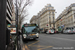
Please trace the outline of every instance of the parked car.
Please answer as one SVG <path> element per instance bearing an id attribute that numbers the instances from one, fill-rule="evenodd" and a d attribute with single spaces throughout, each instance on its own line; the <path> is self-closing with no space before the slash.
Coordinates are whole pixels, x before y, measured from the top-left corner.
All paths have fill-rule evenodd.
<path id="1" fill-rule="evenodd" d="M 65 33 L 65 34 L 69 31 L 65 29 L 64 31 L 63 29 L 63 33 Z"/>
<path id="2" fill-rule="evenodd" d="M 51 29 L 46 32 L 47 34 L 51 34 L 55 32 L 53 31 L 55 30 Z"/>
<path id="3" fill-rule="evenodd" d="M 47 30 L 46 34 L 49 34 L 49 31 L 51 30 Z"/>
<path id="4" fill-rule="evenodd" d="M 64 33 L 72 34 L 73 32 L 73 30 L 71 29 L 67 29 L 63 30 L 63 34 Z"/>
<path id="5" fill-rule="evenodd" d="M 67 32 L 68 33 L 73 33 L 72 29 L 68 29 Z"/>
<path id="6" fill-rule="evenodd" d="M 73 32 L 75 35 L 75 29 L 74 27 Z"/>

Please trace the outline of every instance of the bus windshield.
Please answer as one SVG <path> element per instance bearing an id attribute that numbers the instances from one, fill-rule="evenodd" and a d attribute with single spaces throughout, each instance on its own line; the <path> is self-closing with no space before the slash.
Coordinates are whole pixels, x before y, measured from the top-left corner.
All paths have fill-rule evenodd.
<path id="1" fill-rule="evenodd" d="M 24 33 L 36 32 L 37 32 L 37 30 L 36 26 L 32 26 L 30 27 L 24 27 Z"/>

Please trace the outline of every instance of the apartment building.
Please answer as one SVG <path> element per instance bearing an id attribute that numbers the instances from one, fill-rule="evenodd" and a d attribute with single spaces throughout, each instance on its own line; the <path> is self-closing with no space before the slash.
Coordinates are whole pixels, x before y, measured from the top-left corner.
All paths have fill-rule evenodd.
<path id="1" fill-rule="evenodd" d="M 6 14 L 6 25 L 11 24 L 12 24 L 11 20 L 12 22 L 12 10 L 13 0 L 7 0 L 6 5 L 7 3 Z"/>
<path id="2" fill-rule="evenodd" d="M 55 28 L 55 10 L 53 6 L 50 5 L 52 4 L 48 4 L 40 11 L 39 12 L 36 16 L 36 18 L 34 15 L 30 21 L 30 23 L 37 23 L 39 26 L 39 28 L 45 30 L 43 29 L 48 29 Z"/>
<path id="3" fill-rule="evenodd" d="M 36 23 L 36 16 L 35 15 L 31 18 L 30 23 Z"/>
<path id="4" fill-rule="evenodd" d="M 48 5 L 44 7 L 46 8 L 43 8 L 40 12 L 40 28 L 44 29 L 48 29 L 55 28 L 55 10 L 53 6 L 50 5 L 52 4 L 46 4 Z"/>
<path id="5" fill-rule="evenodd" d="M 70 27 L 74 27 L 75 25 L 75 3 L 71 4 L 70 6 L 66 7 L 66 9 L 57 17 L 56 22 L 56 28 L 60 27 L 61 25 L 65 30 L 65 28 Z"/>
<path id="6" fill-rule="evenodd" d="M 39 27 L 40 29 L 39 23 L 40 25 L 40 21 L 39 18 L 40 20 L 39 15 L 40 14 L 36 15 L 35 15 L 31 18 L 30 23 L 36 23 Z"/>

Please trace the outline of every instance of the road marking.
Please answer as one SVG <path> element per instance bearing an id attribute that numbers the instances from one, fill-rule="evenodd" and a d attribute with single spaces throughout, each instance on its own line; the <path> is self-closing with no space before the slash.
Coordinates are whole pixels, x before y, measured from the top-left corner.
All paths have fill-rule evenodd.
<path id="1" fill-rule="evenodd" d="M 36 50 L 41 50 L 46 49 L 54 46 L 49 46 L 37 45 L 32 45 L 32 47 L 36 47 L 40 48 Z"/>
<path id="2" fill-rule="evenodd" d="M 47 46 L 37 45 L 31 45 L 34 47 L 45 47 Z"/>
<path id="3" fill-rule="evenodd" d="M 23 46 L 22 50 L 25 50 L 25 47 Z"/>
<path id="4" fill-rule="evenodd" d="M 30 50 L 26 44 L 25 45 L 25 50 Z"/>
<path id="5" fill-rule="evenodd" d="M 23 50 L 30 50 L 26 44 L 25 44 L 22 49 Z"/>
<path id="6" fill-rule="evenodd" d="M 62 38 L 56 37 L 50 37 L 52 38 L 64 40 L 73 41 L 75 41 L 75 40 L 71 39 Z"/>
<path id="7" fill-rule="evenodd" d="M 54 46 L 48 46 L 46 47 L 37 49 L 37 50 L 41 50 L 46 49 Z"/>
<path id="8" fill-rule="evenodd" d="M 39 47 L 37 50 L 41 50 L 52 47 L 54 46 L 48 46 L 36 45 L 32 45 L 38 42 L 40 41 L 37 41 L 27 46 L 38 47 Z M 43 48 L 40 48 L 40 46 L 41 47 Z"/>
<path id="9" fill-rule="evenodd" d="M 29 46 L 30 46 L 40 41 L 37 41 L 33 43 L 28 45 Z"/>

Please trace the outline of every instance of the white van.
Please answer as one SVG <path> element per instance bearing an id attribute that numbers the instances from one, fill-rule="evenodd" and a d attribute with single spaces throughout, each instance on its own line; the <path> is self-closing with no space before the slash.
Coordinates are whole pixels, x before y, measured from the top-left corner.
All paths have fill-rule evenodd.
<path id="1" fill-rule="evenodd" d="M 45 33 L 50 34 L 54 33 L 54 29 L 51 29 L 49 30 Z"/>

